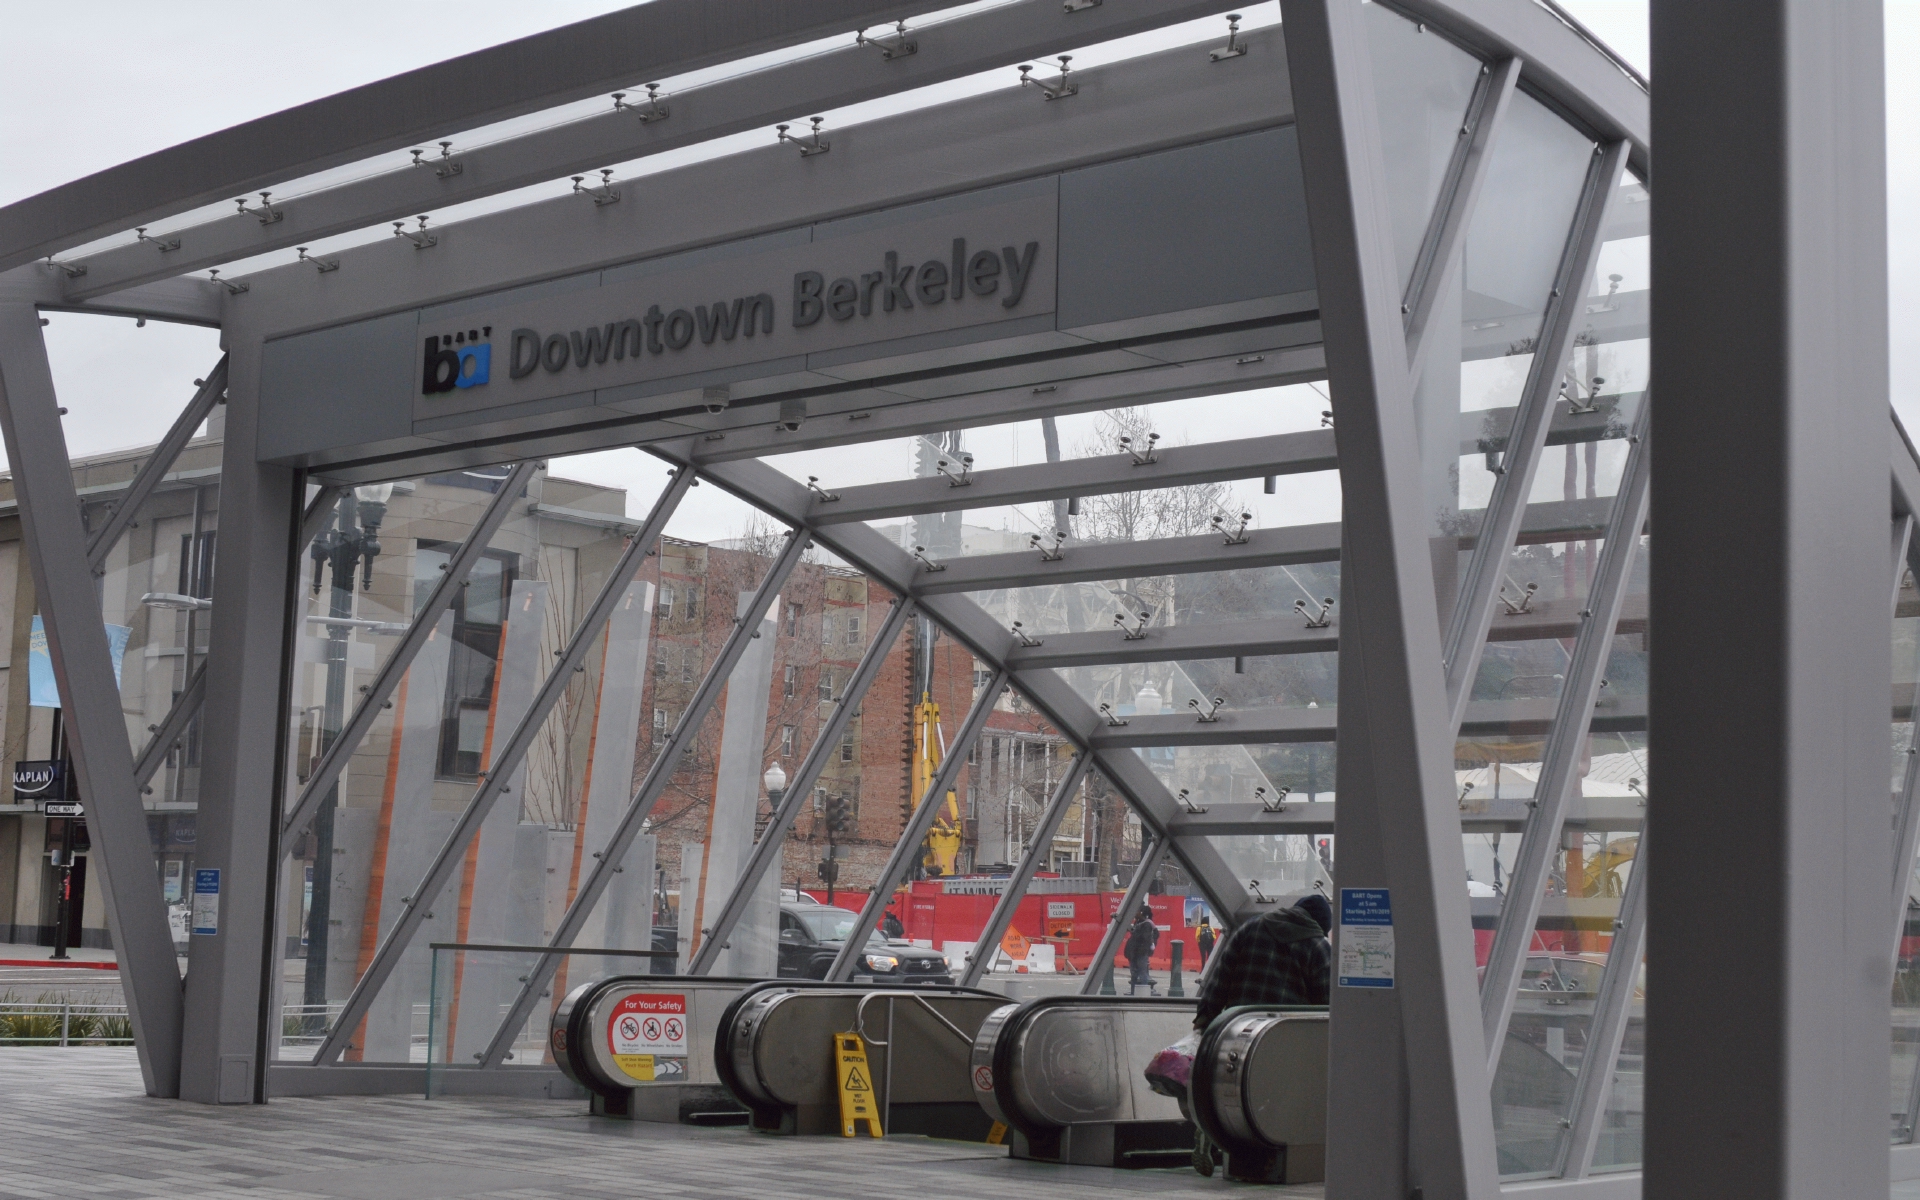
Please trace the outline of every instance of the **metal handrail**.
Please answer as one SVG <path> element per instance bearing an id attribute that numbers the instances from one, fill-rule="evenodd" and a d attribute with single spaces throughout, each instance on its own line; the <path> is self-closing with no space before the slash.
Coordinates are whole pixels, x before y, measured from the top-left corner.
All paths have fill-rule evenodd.
<path id="1" fill-rule="evenodd" d="M 963 1032 L 942 1014 L 932 1007 L 923 993 L 903 989 L 875 991 L 865 994 L 856 1007 L 855 1031 L 868 1046 L 890 1046 L 890 1041 L 881 1041 L 868 1036 L 864 1028 L 864 1014 L 866 1006 L 871 1000 L 882 997 L 892 998 L 908 998 L 915 1001 L 959 1039 L 963 1045 L 971 1047 L 973 1039 Z M 889 1021 L 889 1035 L 893 1032 Z"/>

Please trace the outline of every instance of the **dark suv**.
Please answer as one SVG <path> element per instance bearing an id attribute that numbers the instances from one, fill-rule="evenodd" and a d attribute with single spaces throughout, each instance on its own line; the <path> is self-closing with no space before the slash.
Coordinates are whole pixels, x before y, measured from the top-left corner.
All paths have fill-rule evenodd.
<path id="1" fill-rule="evenodd" d="M 781 904 L 778 967 L 780 977 L 824 979 L 857 920 L 858 913 L 837 907 L 809 904 Z M 871 934 L 854 968 L 854 979 L 899 984 L 952 985 L 953 979 L 945 956 L 933 950 L 885 940 L 877 931 Z"/>

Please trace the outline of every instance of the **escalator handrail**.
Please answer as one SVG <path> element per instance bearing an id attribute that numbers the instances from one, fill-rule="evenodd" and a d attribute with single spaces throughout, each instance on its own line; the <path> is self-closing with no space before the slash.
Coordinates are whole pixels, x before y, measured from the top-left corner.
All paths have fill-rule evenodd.
<path id="1" fill-rule="evenodd" d="M 1214 1141 L 1231 1149 L 1264 1150 L 1276 1148 L 1264 1145 L 1241 1146 L 1238 1139 L 1227 1134 L 1214 1103 L 1215 1066 L 1221 1037 L 1234 1019 L 1247 1014 L 1329 1013 L 1327 1005 L 1255 1005 L 1237 1006 L 1224 1010 L 1214 1018 L 1203 1034 L 1195 1055 L 1189 1082 L 1189 1110 L 1195 1123 Z"/>
<path id="2" fill-rule="evenodd" d="M 716 1028 L 712 1051 L 716 1076 L 729 1093 L 741 1104 L 763 1117 L 773 1118 L 778 1116 L 749 1098 L 750 1093 L 734 1071 L 731 1052 L 734 1025 L 745 1005 L 756 997 L 775 990 L 791 992 L 815 991 L 856 992 L 893 990 L 886 987 L 864 988 L 857 984 L 792 978 L 754 981 L 732 1000 L 722 1013 Z M 1005 999 L 1001 994 L 982 989 L 952 985 L 941 985 L 917 990 L 933 994 L 953 994 Z"/>
<path id="3" fill-rule="evenodd" d="M 1041 997 L 1023 1002 L 1001 1025 L 996 1036 L 990 1066 L 995 1100 L 1010 1125 L 1033 1141 L 1043 1140 L 1062 1127 L 1022 1108 L 1013 1085 L 1012 1054 L 1020 1033 L 1041 1013 L 1052 1008 L 1105 1005 L 1115 1003 L 1152 1007 L 1197 1007 L 1197 998 L 1094 996 L 1067 995 Z"/>

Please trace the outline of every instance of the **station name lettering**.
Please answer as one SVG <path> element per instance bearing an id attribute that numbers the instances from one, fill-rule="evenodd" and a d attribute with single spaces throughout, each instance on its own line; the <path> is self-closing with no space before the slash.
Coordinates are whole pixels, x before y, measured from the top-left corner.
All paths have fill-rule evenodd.
<path id="1" fill-rule="evenodd" d="M 798 330 L 827 320 L 838 322 L 923 308 L 977 298 L 1014 309 L 1025 295 L 1039 252 L 1039 243 L 970 251 L 965 238 L 955 238 L 948 258 L 902 263 L 898 251 L 888 250 L 880 270 L 828 280 L 820 271 L 798 271 L 793 278 L 790 324 Z M 699 342 L 704 345 L 773 335 L 777 319 L 775 296 L 762 292 L 729 300 L 666 310 L 653 304 L 641 315 L 574 330 L 544 334 L 533 328 L 516 328 L 509 334 L 508 363 L 510 378 L 519 380 L 539 370 L 557 374 L 567 369 L 680 352 Z M 444 385 L 425 390 L 452 390 L 460 373 L 456 363 L 446 364 Z"/>

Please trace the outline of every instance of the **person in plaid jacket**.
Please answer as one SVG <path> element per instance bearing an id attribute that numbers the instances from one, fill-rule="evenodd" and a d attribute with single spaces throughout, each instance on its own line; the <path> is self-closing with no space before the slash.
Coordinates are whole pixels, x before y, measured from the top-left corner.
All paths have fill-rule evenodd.
<path id="1" fill-rule="evenodd" d="M 1270 912 L 1236 930 L 1216 954 L 1217 960 L 1201 985 L 1194 1027 L 1202 1032 L 1222 1011 L 1245 1004 L 1327 1005 L 1329 999 L 1332 951 L 1327 937 L 1332 925 L 1332 910 L 1325 896 L 1313 892 L 1291 907 Z"/>

